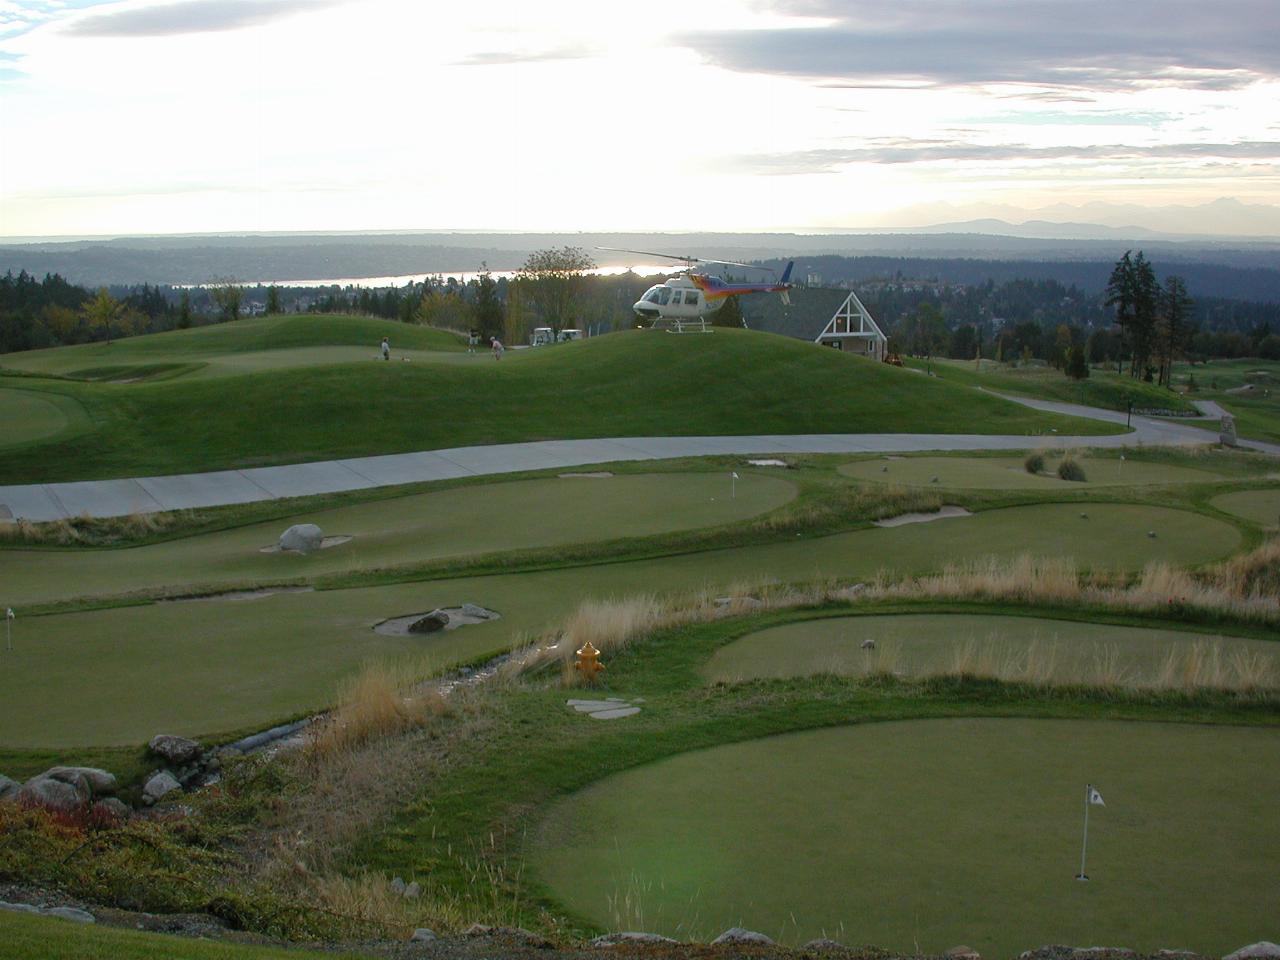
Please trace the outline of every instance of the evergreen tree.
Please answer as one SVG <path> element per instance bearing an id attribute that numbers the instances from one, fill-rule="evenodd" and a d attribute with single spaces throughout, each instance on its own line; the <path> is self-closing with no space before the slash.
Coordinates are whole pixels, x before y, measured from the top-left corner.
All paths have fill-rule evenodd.
<path id="1" fill-rule="evenodd" d="M 493 279 L 486 264 L 482 264 L 483 269 L 475 281 L 475 293 L 472 308 L 473 321 L 483 343 L 487 343 L 490 337 L 503 337 L 505 324 L 504 307 L 498 295 L 497 285 Z"/>
<path id="2" fill-rule="evenodd" d="M 711 323 L 715 326 L 740 328 L 744 326 L 744 320 L 740 304 L 737 296 L 728 296 L 718 310 L 710 314 Z"/>
<path id="3" fill-rule="evenodd" d="M 1089 369 L 1086 361 L 1084 349 L 1079 345 L 1075 345 L 1070 348 L 1065 368 L 1066 376 L 1078 381 L 1089 377 Z"/>

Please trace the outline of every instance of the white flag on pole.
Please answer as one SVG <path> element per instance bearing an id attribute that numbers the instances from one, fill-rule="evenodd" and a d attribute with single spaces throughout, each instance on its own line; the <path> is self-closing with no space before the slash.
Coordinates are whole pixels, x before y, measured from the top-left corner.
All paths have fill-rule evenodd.
<path id="1" fill-rule="evenodd" d="M 738 473 L 737 475 L 736 471 L 732 473 L 733 480 L 734 479 L 740 479 Z"/>
<path id="2" fill-rule="evenodd" d="M 10 607 L 6 609 L 6 619 L 11 620 L 16 618 L 16 615 L 13 609 Z"/>
<path id="3" fill-rule="evenodd" d="M 1095 805 L 1100 805 L 1105 806 L 1105 803 L 1100 793 L 1095 788 L 1091 787 L 1089 789 L 1089 803 Z"/>

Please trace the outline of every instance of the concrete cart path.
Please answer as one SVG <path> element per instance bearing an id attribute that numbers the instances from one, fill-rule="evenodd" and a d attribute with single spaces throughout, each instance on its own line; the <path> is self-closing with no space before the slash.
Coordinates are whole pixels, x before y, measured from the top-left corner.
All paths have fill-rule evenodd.
<path id="1" fill-rule="evenodd" d="M 101 517 L 208 507 L 457 478 L 549 469 L 567 469 L 614 462 L 656 460 L 715 455 L 750 455 L 992 450 L 1026 450 L 1040 445 L 1106 447 L 1133 445 L 1190 445 L 1217 442 L 1217 433 L 1135 415 L 1131 433 L 1091 437 L 952 434 L 829 434 L 691 437 L 637 437 L 548 441 L 480 446 L 216 472 L 108 480 L 0 486 L 0 519 L 55 520 L 84 514 Z M 1036 409 L 1123 424 L 1126 414 L 1077 405 L 1008 397 Z M 1280 456 L 1280 445 L 1241 441 L 1246 446 Z"/>

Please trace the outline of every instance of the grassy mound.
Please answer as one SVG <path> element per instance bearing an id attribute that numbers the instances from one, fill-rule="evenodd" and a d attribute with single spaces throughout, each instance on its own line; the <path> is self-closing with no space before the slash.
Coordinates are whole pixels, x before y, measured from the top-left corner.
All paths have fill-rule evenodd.
<path id="1" fill-rule="evenodd" d="M 895 432 L 1023 434 L 1097 434 L 1115 431 L 1112 425 L 1045 414 L 970 389 L 785 338 L 748 331 L 718 330 L 713 336 L 687 337 L 632 331 L 544 350 L 512 352 L 502 361 L 463 354 L 451 363 L 330 363 L 212 379 L 200 377 L 123 385 L 51 383 L 47 386 L 80 397 L 102 425 L 96 433 L 73 444 L 52 444 L 6 460 L 0 468 L 0 482 L 48 481 L 220 469 L 490 443 L 613 436 Z M 318 323 L 371 347 L 378 342 L 369 321 L 303 317 L 284 320 L 254 336 L 238 337 L 236 324 L 141 339 L 188 338 L 202 350 L 262 350 L 316 342 Z M 396 324 L 397 337 L 440 335 Z M 74 366 L 82 369 L 98 358 L 77 357 Z"/>
<path id="2" fill-rule="evenodd" d="M 1273 685 L 1280 676 L 1280 645 L 1267 641 L 1166 630 L 1017 616 L 966 614 L 910 614 L 890 616 L 843 617 L 795 622 L 750 633 L 717 650 L 703 670 L 710 680 L 724 682 L 829 674 L 858 677 L 885 672 L 913 677 L 945 672 L 1048 683 L 1099 686 L 1120 682 L 1153 687 L 1225 685 L 1242 679 L 1237 668 L 1248 670 L 1259 685 Z M 863 648 L 867 640 L 874 641 L 874 648 Z"/>
<path id="3" fill-rule="evenodd" d="M 680 937 L 707 937 L 738 923 L 794 945 L 819 936 L 877 944 L 893 951 L 939 953 L 954 943 L 969 943 L 985 956 L 1012 956 L 1029 943 L 1122 943 L 1145 952 L 1174 942 L 1215 957 L 1259 936 L 1273 913 L 1272 851 L 1280 835 L 1280 767 L 1272 762 L 1280 737 L 1275 730 L 1047 720 L 953 719 L 861 725 L 774 737 L 688 753 L 609 777 L 556 803 L 536 839 L 533 858 L 538 875 L 568 907 L 606 929 L 644 929 Z M 1108 803 L 1091 811 L 1088 883 L 1078 883 L 1083 792 L 1091 781 Z"/>
<path id="4" fill-rule="evenodd" d="M 1210 501 L 1212 505 L 1223 511 L 1257 523 L 1265 527 L 1280 527 L 1280 488 L 1272 489 L 1242 491 L 1221 495 Z"/>

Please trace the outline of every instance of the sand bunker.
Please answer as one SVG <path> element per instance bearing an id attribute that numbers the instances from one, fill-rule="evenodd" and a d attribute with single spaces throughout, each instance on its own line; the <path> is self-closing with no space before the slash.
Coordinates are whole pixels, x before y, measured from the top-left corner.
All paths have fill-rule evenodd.
<path id="1" fill-rule="evenodd" d="M 325 536 L 322 540 L 321 545 L 321 549 L 327 549 L 341 545 L 351 541 L 354 537 L 347 535 L 339 535 L 335 536 Z M 277 543 L 272 545 L 260 548 L 259 552 L 268 554 L 279 553 L 298 553 L 298 551 L 292 551 L 282 550 Z"/>
<path id="2" fill-rule="evenodd" d="M 746 462 L 750 465 L 761 467 L 789 467 L 788 463 L 779 459 L 750 459 Z"/>
<path id="3" fill-rule="evenodd" d="M 916 512 L 903 514 L 890 518 L 874 521 L 875 525 L 881 527 L 895 527 L 908 524 L 929 522 L 941 519 L 972 516 L 972 513 L 965 508 L 953 505 L 944 505 L 937 512 L 925 513 Z"/>
<path id="4" fill-rule="evenodd" d="M 430 634 L 413 634 L 408 628 L 437 609 L 448 615 L 448 622 L 439 632 L 451 631 L 463 626 L 491 621 L 502 618 L 499 613 L 473 604 L 466 604 L 462 606 L 434 608 L 415 613 L 382 620 L 373 626 L 373 630 L 381 635 L 400 636 L 426 636 Z"/>

